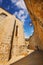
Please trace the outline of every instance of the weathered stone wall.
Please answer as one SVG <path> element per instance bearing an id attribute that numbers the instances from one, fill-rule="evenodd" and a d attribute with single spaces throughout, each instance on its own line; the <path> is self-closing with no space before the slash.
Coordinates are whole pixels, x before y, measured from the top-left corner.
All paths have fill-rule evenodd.
<path id="1" fill-rule="evenodd" d="M 9 13 L 2 9 L 2 8 L 0 8 L 0 63 L 4 64 L 3 63 L 5 63 L 11 60 L 13 61 L 12 58 L 15 58 L 16 59 L 17 56 L 24 55 L 25 56 L 27 54 L 27 50 L 26 49 L 27 49 L 26 45 L 25 45 L 24 32 L 23 32 L 23 23 L 14 16 L 8 13 Z M 6 15 L 8 15 L 6 16 Z M 19 27 L 17 28 L 17 27 Z M 2 62 L 3 62 L 3 63 Z M 5 65 L 5 64 L 4 65 Z"/>
<path id="2" fill-rule="evenodd" d="M 23 30 L 23 26 L 22 22 L 19 21 L 21 20 L 19 20 L 16 18 L 15 17 L 16 21 L 15 27 L 14 38 L 13 43 L 12 48 L 13 46 L 12 51 L 12 57 L 20 56 L 21 55 L 24 53 L 25 53 L 27 52 L 23 49 L 26 49 L 25 44 L 24 34 Z M 18 26 L 18 29 L 17 36 L 15 35 L 16 33 L 16 26 Z M 14 52 L 14 50 L 15 50 L 15 51 Z M 23 51 L 24 51 L 24 52 L 23 53 Z"/>
<path id="3" fill-rule="evenodd" d="M 14 21 L 13 17 L 9 14 L 9 15 L 4 11 L 2 11 L 4 10 L 0 8 L 0 14 L 3 13 L 7 14 L 7 16 L 3 18 L 4 17 L 0 15 L 0 62 L 7 62 L 9 58 L 10 46 L 11 46 L 10 41 L 11 43 L 12 30 L 13 32 Z"/>
<path id="4" fill-rule="evenodd" d="M 29 44 L 32 45 L 32 48 L 37 47 L 37 45 L 39 49 L 43 50 L 43 0 L 24 0 L 25 3 L 30 14 L 30 16 L 32 20 L 34 27 L 34 33 L 30 40 L 31 43 Z M 34 40 L 34 41 L 33 42 L 33 40 Z"/>

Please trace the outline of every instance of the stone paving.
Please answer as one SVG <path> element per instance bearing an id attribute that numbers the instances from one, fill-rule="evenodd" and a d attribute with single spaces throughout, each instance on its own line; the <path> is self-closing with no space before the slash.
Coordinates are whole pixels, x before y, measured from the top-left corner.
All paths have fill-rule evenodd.
<path id="1" fill-rule="evenodd" d="M 10 65 L 43 65 L 43 51 L 34 51 L 34 52 L 22 59 Z"/>

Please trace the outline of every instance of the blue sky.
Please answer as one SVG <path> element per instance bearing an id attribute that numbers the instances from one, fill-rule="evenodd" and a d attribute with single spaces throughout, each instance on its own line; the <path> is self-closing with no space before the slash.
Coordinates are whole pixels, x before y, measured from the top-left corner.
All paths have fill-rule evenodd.
<path id="1" fill-rule="evenodd" d="M 34 30 L 31 19 L 30 18 L 29 14 L 26 8 L 25 4 L 23 0 L 0 0 L 0 6 L 9 12 L 14 15 L 19 19 L 22 21 L 23 25 L 25 38 L 29 38 L 33 33 Z"/>

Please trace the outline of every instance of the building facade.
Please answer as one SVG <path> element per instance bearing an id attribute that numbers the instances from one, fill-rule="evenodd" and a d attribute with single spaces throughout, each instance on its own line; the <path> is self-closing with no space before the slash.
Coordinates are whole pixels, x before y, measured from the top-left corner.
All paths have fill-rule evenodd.
<path id="1" fill-rule="evenodd" d="M 9 13 L 3 9 L 1 7 L 0 10 L 0 62 L 4 62 L 5 63 L 6 62 L 12 58 L 17 56 L 27 51 L 24 51 L 25 47 L 25 43 L 24 34 L 23 27 L 23 23 L 14 16 Z"/>

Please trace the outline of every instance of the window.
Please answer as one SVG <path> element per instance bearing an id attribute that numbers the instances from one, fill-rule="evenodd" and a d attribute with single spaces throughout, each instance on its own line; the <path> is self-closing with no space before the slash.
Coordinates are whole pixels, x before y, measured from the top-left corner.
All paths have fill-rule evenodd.
<path id="1" fill-rule="evenodd" d="M 7 15 L 5 13 L 1 13 L 0 16 L 0 21 L 4 19 Z"/>
<path id="2" fill-rule="evenodd" d="M 4 13 L 1 13 L 0 16 L 4 17 L 8 16 Z"/>
<path id="3" fill-rule="evenodd" d="M 16 19 L 14 25 L 14 31 L 15 29 L 16 23 Z"/>
<path id="4" fill-rule="evenodd" d="M 15 33 L 17 37 L 18 33 L 18 24 L 16 27 L 16 33 Z"/>

